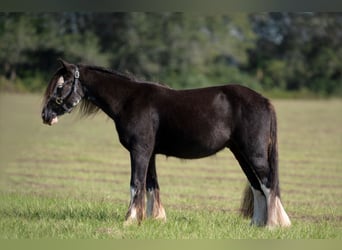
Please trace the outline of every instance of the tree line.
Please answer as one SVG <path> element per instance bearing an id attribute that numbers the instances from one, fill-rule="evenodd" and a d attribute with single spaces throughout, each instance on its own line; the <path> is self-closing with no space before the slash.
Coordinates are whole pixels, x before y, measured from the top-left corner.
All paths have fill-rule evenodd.
<path id="1" fill-rule="evenodd" d="M 160 13 L 130 12 L 104 13 L 76 12 L 65 12 L 61 13 L 0 13 L 0 86 L 3 90 L 20 88 L 30 91 L 40 91 L 45 85 L 58 66 L 56 59 L 60 57 L 74 63 L 79 62 L 104 66 L 147 80 L 163 82 L 175 88 L 188 88 L 230 83 L 241 83 L 257 90 L 306 91 L 322 95 L 342 95 L 342 13 L 245 13 L 211 14 L 166 12 Z"/>

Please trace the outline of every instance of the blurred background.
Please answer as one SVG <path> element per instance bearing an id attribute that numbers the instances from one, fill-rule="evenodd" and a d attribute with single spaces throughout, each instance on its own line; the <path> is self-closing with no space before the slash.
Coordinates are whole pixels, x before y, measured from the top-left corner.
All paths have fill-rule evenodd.
<path id="1" fill-rule="evenodd" d="M 230 83 L 239 83 L 272 96 L 285 97 L 321 97 L 342 96 L 342 13 L 249 13 L 237 12 L 224 15 L 167 12 L 159 13 L 129 12 L 112 13 L 68 12 L 58 13 L 0 13 L 0 92 L 42 92 L 52 75 L 58 68 L 57 58 L 62 58 L 73 63 L 84 63 L 107 67 L 126 73 L 135 75 L 139 79 L 165 83 L 174 88 L 189 88 Z"/>

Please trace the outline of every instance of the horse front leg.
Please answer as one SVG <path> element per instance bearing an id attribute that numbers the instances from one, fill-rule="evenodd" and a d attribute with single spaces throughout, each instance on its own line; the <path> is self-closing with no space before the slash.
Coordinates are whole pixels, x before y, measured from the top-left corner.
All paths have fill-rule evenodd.
<path id="1" fill-rule="evenodd" d="M 150 160 L 147 172 L 146 184 L 147 200 L 147 205 L 146 209 L 147 217 L 164 221 L 166 220 L 166 216 L 165 211 L 161 203 L 160 197 L 160 193 L 155 163 L 155 155 L 153 155 Z"/>
<path id="2" fill-rule="evenodd" d="M 146 217 L 145 212 L 145 195 L 146 181 L 146 177 L 150 156 L 145 153 L 137 151 L 131 151 L 130 155 L 131 159 L 131 171 L 130 190 L 131 198 L 130 203 L 126 217 L 125 225 L 129 225 L 136 222 L 140 224 L 142 220 Z"/>

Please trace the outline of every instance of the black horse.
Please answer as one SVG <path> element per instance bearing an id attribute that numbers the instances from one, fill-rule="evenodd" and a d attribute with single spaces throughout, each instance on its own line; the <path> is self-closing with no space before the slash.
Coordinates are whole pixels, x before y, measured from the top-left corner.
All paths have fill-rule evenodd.
<path id="1" fill-rule="evenodd" d="M 237 85 L 229 85 L 188 90 L 174 90 L 162 84 L 140 81 L 114 71 L 94 66 L 70 64 L 60 59 L 61 66 L 52 78 L 46 90 L 43 102 L 42 118 L 44 123 L 51 125 L 58 121 L 57 117 L 69 112 L 80 103 L 80 112 L 86 115 L 102 110 L 114 120 L 121 144 L 129 151 L 131 163 L 131 176 L 130 183 L 131 199 L 126 218 L 127 224 L 136 221 L 140 223 L 146 216 L 159 219 L 166 220 L 166 214 L 161 202 L 155 162 L 155 154 L 161 154 L 188 159 L 200 158 L 212 155 L 225 148 L 229 148 L 237 159 L 250 184 L 245 190 L 243 206 L 241 210 L 243 215 L 252 217 L 252 224 L 260 226 L 289 226 L 291 223 L 280 201 L 280 196 L 278 172 L 277 131 L 275 111 L 269 100 L 250 89 Z M 145 211 L 145 193 L 147 197 L 146 213 Z"/>

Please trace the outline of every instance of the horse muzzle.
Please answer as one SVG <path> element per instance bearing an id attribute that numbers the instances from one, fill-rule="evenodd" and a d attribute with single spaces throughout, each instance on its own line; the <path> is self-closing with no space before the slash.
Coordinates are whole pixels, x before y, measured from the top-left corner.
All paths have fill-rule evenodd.
<path id="1" fill-rule="evenodd" d="M 45 109 L 43 109 L 42 116 L 43 123 L 51 126 L 52 125 L 56 124 L 58 122 L 58 118 L 56 114 L 53 112 L 48 112 L 45 107 Z"/>
<path id="2" fill-rule="evenodd" d="M 56 124 L 58 121 L 58 117 L 57 116 L 53 118 L 49 123 L 50 126 Z"/>

